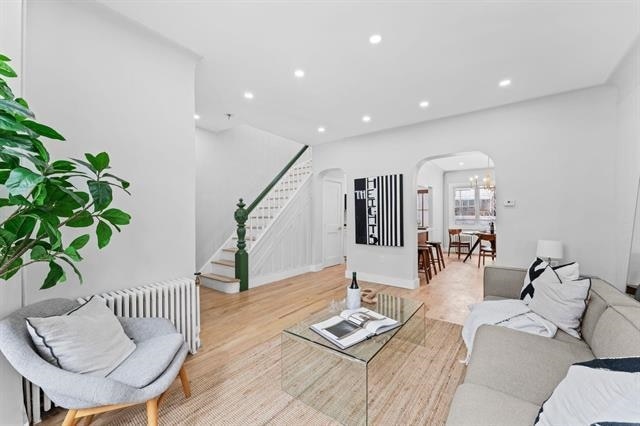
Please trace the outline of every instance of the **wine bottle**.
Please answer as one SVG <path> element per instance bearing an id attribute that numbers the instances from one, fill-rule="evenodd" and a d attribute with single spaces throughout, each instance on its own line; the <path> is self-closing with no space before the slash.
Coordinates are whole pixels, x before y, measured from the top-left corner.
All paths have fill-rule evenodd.
<path id="1" fill-rule="evenodd" d="M 347 289 L 346 305 L 347 309 L 352 310 L 360 308 L 361 304 L 361 294 L 360 289 L 357 283 L 356 272 L 353 272 L 351 285 Z"/>
<path id="2" fill-rule="evenodd" d="M 351 284 L 349 288 L 352 289 L 357 289 L 359 288 L 356 277 L 356 272 L 353 272 L 352 275 L 352 280 Z"/>

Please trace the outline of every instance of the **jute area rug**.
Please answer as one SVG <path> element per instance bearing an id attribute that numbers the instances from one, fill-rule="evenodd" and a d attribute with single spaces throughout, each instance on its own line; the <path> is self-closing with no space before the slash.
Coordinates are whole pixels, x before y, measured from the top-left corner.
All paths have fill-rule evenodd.
<path id="1" fill-rule="evenodd" d="M 280 389 L 280 337 L 276 337 L 249 350 L 223 368 L 192 378 L 192 397 L 186 400 L 177 384 L 168 391 L 160 407 L 159 414 L 160 425 L 333 425 L 337 423 L 331 418 L 295 399 Z M 376 357 L 394 357 L 393 362 L 397 367 L 381 382 L 370 385 L 369 400 L 369 424 L 380 425 L 402 425 L 417 424 L 440 425 L 445 423 L 451 401 L 456 388 L 463 378 L 465 367 L 462 361 L 467 353 L 460 337 L 461 325 L 426 319 L 426 337 L 424 346 L 414 345 L 409 350 L 405 347 L 398 351 L 384 350 Z M 146 414 L 144 404 L 96 417 L 94 425 L 146 425 Z M 377 362 L 385 363 L 384 358 L 379 358 Z"/>

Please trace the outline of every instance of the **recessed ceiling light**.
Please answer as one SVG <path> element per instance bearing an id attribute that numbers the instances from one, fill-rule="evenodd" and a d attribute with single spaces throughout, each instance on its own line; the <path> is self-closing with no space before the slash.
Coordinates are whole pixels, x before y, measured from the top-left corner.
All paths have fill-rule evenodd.
<path id="1" fill-rule="evenodd" d="M 199 120 L 201 118 L 200 115 L 196 114 L 193 115 L 195 116 L 193 116 L 195 120 Z"/>
<path id="2" fill-rule="evenodd" d="M 251 92 L 247 92 L 249 91 L 245 92 L 244 93 L 244 98 L 248 99 L 252 99 L 254 98 L 254 94 Z"/>
<path id="3" fill-rule="evenodd" d="M 320 133 L 324 133 L 326 129 L 323 127 L 318 127 L 317 131 Z"/>
<path id="4" fill-rule="evenodd" d="M 362 121 L 366 123 L 370 122 L 371 121 L 371 117 L 367 115 L 366 115 L 362 117 Z"/>
<path id="5" fill-rule="evenodd" d="M 382 39 L 381 35 L 377 34 L 374 34 L 370 36 L 369 41 L 370 43 L 375 45 L 380 43 Z"/>
<path id="6" fill-rule="evenodd" d="M 464 164 L 464 162 L 459 162 L 459 166 L 463 166 Z"/>
<path id="7" fill-rule="evenodd" d="M 510 86 L 512 82 L 511 81 L 510 79 L 504 79 L 499 82 L 499 86 L 502 87 L 506 87 Z"/>
<path id="8" fill-rule="evenodd" d="M 305 74 L 304 70 L 300 69 L 296 69 L 294 72 L 294 76 L 297 78 L 302 78 L 306 75 Z"/>
<path id="9" fill-rule="evenodd" d="M 421 101 L 419 104 L 420 107 L 423 108 L 427 108 L 429 106 L 429 102 L 427 101 Z"/>

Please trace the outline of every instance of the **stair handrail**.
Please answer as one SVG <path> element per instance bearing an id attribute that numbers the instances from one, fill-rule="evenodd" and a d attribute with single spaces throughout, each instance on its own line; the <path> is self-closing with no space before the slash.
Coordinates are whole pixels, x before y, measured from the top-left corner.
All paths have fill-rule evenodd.
<path id="1" fill-rule="evenodd" d="M 235 276 L 239 281 L 240 292 L 248 290 L 249 286 L 248 279 L 249 272 L 248 253 L 246 250 L 246 222 L 250 214 L 280 180 L 298 160 L 310 146 L 305 145 L 285 166 L 249 206 L 248 208 L 241 197 L 237 204 L 237 208 L 234 214 L 234 218 L 237 224 L 237 250 L 235 254 Z"/>

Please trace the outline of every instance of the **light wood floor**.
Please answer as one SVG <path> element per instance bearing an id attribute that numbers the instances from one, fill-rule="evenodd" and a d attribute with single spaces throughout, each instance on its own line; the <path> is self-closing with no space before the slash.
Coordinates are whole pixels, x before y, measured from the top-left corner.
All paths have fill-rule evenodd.
<path id="1" fill-rule="evenodd" d="M 345 269 L 343 265 L 329 268 L 319 272 L 304 274 L 237 294 L 224 294 L 201 286 L 201 335 L 202 347 L 196 355 L 188 357 L 186 366 L 192 382 L 214 369 L 219 368 L 230 362 L 240 354 L 279 335 L 283 329 L 300 321 L 311 314 L 325 307 L 333 300 L 340 300 L 345 297 L 346 287 L 351 280 L 344 277 Z M 446 267 L 426 285 L 424 275 L 420 274 L 421 284 L 419 289 L 413 290 L 360 282 L 361 287 L 378 289 L 382 292 L 423 301 L 426 307 L 426 317 L 462 324 L 468 312 L 467 305 L 482 300 L 482 267 L 478 269 L 475 255 L 464 264 L 452 255 L 449 259 L 445 254 Z M 47 418 L 44 424 L 61 424 L 64 413 L 59 412 Z"/>

